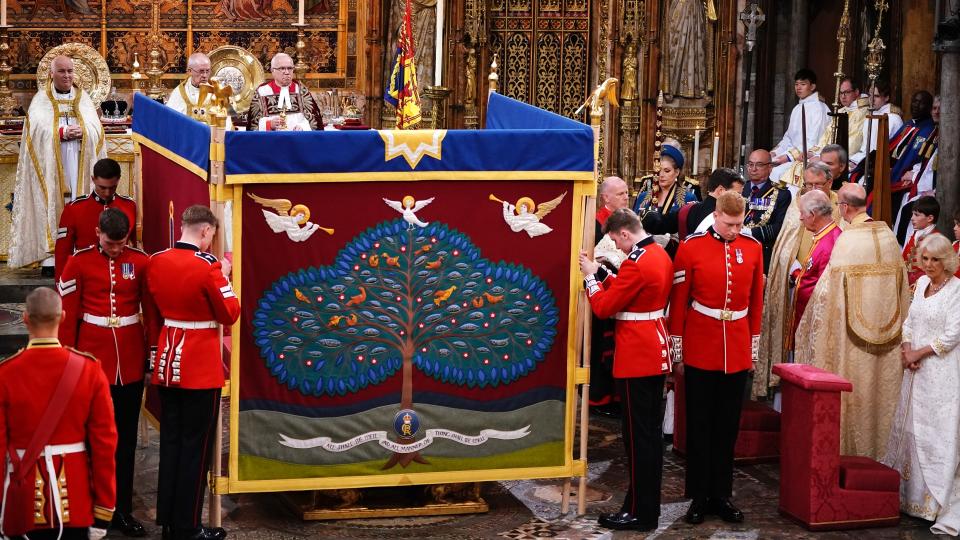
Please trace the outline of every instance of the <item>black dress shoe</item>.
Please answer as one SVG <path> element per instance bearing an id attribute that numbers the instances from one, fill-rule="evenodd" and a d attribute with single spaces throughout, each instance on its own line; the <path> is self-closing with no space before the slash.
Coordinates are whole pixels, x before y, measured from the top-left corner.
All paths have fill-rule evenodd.
<path id="1" fill-rule="evenodd" d="M 702 524 L 704 521 L 707 508 L 707 501 L 704 499 L 694 499 L 691 504 L 684 518 L 687 523 L 695 525 Z"/>
<path id="2" fill-rule="evenodd" d="M 613 419 L 619 419 L 621 416 L 621 408 L 619 403 L 608 403 L 608 404 L 589 407 L 591 412 L 600 416 Z"/>
<path id="3" fill-rule="evenodd" d="M 598 519 L 598 523 L 603 527 L 615 530 L 627 530 L 650 531 L 658 528 L 658 519 L 644 520 L 639 518 L 627 512 L 622 512 L 613 514 L 601 514 Z"/>
<path id="4" fill-rule="evenodd" d="M 195 529 L 181 529 L 177 531 L 176 540 L 223 540 L 227 535 L 226 531 L 222 528 L 218 527 L 211 528 L 205 527 L 200 527 Z"/>
<path id="5" fill-rule="evenodd" d="M 111 529 L 119 531 L 124 535 L 128 537 L 145 537 L 147 533 L 143 525 L 130 514 L 119 512 L 115 512 L 111 524 Z"/>
<path id="6" fill-rule="evenodd" d="M 720 499 L 713 499 L 711 502 L 711 509 L 713 513 L 720 517 L 723 521 L 731 523 L 742 523 L 744 520 L 744 514 L 726 498 L 722 498 Z"/>

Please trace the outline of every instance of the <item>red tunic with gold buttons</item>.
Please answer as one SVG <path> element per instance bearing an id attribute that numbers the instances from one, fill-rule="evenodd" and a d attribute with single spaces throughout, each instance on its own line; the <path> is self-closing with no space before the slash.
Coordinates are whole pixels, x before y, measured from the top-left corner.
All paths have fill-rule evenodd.
<path id="1" fill-rule="evenodd" d="M 732 241 L 726 241 L 711 227 L 705 232 L 688 237 L 681 245 L 674 260 L 674 276 L 670 307 L 669 328 L 676 361 L 682 360 L 685 364 L 701 369 L 732 373 L 751 369 L 760 335 L 764 283 L 762 249 L 761 243 L 747 235 L 740 234 Z"/>
<path id="2" fill-rule="evenodd" d="M 2 533 L 7 536 L 16 536 L 38 529 L 58 529 L 61 514 L 64 527 L 89 527 L 95 519 L 110 522 L 115 506 L 115 453 L 117 438 L 109 387 L 97 360 L 84 353 L 82 372 L 63 414 L 51 436 L 44 451 L 34 463 L 20 465 L 30 468 L 22 482 L 17 482 L 9 474 L 2 516 Z M 61 346 L 55 338 L 32 339 L 26 349 L 0 362 L 0 450 L 8 457 L 9 451 L 26 450 L 57 387 L 71 350 Z M 60 512 L 52 490 L 60 493 Z M 49 465 L 45 454 L 51 455 Z"/>
<path id="3" fill-rule="evenodd" d="M 80 197 L 65 205 L 60 217 L 59 225 L 56 236 L 54 257 L 55 269 L 55 279 L 58 280 L 65 267 L 68 258 L 76 251 L 98 243 L 98 238 L 95 231 L 99 223 L 100 214 L 107 208 L 118 208 L 126 214 L 130 222 L 130 231 L 129 238 L 136 239 L 136 218 L 137 212 L 136 203 L 130 198 L 118 194 L 109 200 L 101 198 L 94 193 Z"/>
<path id="4" fill-rule="evenodd" d="M 110 259 L 98 246 L 82 249 L 70 258 L 57 284 L 66 314 L 61 324 L 59 334 L 62 343 L 92 354 L 99 360 L 110 385 L 124 385 L 143 380 L 147 356 L 144 327 L 140 321 L 141 298 L 145 291 L 145 278 L 149 255 L 135 248 L 126 247 L 116 259 Z"/>
<path id="5" fill-rule="evenodd" d="M 200 251 L 196 246 L 178 241 L 173 248 L 153 254 L 147 273 L 147 285 L 151 302 L 145 303 L 144 311 L 147 318 L 149 343 L 157 345 L 154 361 L 153 384 L 190 389 L 207 389 L 222 388 L 224 381 L 219 324 L 232 325 L 240 315 L 239 302 L 228 280 L 223 276 L 220 263 L 214 255 Z"/>
<path id="6" fill-rule="evenodd" d="M 672 263 L 666 251 L 654 242 L 652 237 L 648 237 L 636 244 L 616 275 L 607 275 L 606 271 L 601 269 L 596 277 L 587 276 L 586 283 L 591 308 L 598 318 L 616 318 L 613 376 L 617 378 L 626 378 L 652 376 L 667 373 L 672 369 L 668 353 L 668 336 L 665 326 L 665 309 L 669 298 L 672 275 Z"/>

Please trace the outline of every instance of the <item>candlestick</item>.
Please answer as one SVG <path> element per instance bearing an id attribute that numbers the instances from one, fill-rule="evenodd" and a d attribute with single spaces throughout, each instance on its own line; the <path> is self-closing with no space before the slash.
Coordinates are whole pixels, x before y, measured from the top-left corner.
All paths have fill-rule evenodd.
<path id="1" fill-rule="evenodd" d="M 719 137 L 719 133 L 715 131 L 715 136 L 713 142 L 712 166 L 712 170 L 716 170 L 718 162 Z"/>
<path id="2" fill-rule="evenodd" d="M 443 41 L 444 9 L 445 0 L 437 0 L 436 27 L 435 55 L 434 86 L 438 87 L 442 86 Z"/>
<path id="3" fill-rule="evenodd" d="M 0 0 L 0 26 L 7 26 L 7 0 Z"/>
<path id="4" fill-rule="evenodd" d="M 693 157 L 692 176 L 696 176 L 698 174 L 699 156 L 699 147 L 700 149 L 699 137 L 701 131 L 698 126 L 695 130 L 695 136 Z"/>
<path id="5" fill-rule="evenodd" d="M 298 5 L 298 24 L 303 25 L 305 22 L 305 0 L 299 0 Z"/>

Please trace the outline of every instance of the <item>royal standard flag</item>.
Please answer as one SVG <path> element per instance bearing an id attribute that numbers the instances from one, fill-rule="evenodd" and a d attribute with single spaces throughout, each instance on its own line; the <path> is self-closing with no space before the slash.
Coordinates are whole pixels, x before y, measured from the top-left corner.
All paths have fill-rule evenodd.
<path id="1" fill-rule="evenodd" d="M 420 99 L 418 90 L 414 57 L 414 42 L 412 33 L 411 14 L 411 0 L 406 0 L 405 11 L 399 34 L 394 67 L 384 97 L 385 101 L 396 108 L 396 129 L 414 129 L 419 123 L 421 118 L 420 107 Z"/>

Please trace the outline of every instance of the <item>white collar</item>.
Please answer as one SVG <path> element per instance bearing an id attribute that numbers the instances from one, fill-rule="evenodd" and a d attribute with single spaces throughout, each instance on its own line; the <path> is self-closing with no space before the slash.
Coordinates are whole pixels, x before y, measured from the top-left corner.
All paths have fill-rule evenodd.
<path id="1" fill-rule="evenodd" d="M 932 224 L 927 227 L 914 233 L 915 240 L 919 241 L 928 235 L 934 232 L 935 228 L 935 224 Z"/>
<path id="2" fill-rule="evenodd" d="M 819 95 L 817 91 L 815 91 L 805 98 L 802 99 L 798 102 L 801 104 L 807 104 L 812 103 L 819 102 Z"/>

